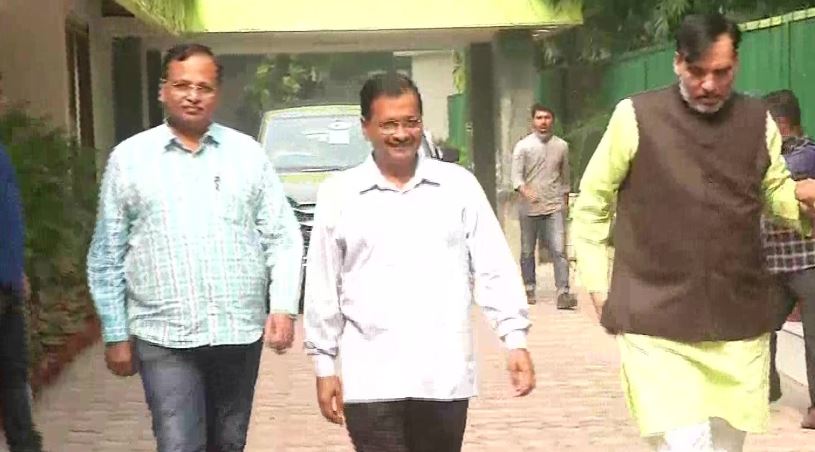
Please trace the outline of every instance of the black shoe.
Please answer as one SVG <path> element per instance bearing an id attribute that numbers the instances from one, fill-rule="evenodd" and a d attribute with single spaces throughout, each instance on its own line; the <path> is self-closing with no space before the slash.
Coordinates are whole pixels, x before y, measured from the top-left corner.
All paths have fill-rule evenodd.
<path id="1" fill-rule="evenodd" d="M 772 403 L 777 402 L 782 397 L 782 393 L 779 387 L 775 387 L 777 386 L 771 384 L 769 395 L 769 402 Z"/>
<path id="2" fill-rule="evenodd" d="M 30 432 L 28 436 L 24 439 L 22 444 L 9 444 L 9 452 L 43 452 L 42 439 L 41 434 L 35 430 Z"/>
<path id="3" fill-rule="evenodd" d="M 563 293 L 558 296 L 557 301 L 557 309 L 561 310 L 565 310 L 574 309 L 577 305 L 577 301 L 571 294 L 567 293 Z"/>
<path id="4" fill-rule="evenodd" d="M 815 429 L 815 407 L 810 407 L 807 411 L 806 415 L 803 419 L 800 426 L 804 429 Z"/>
<path id="5" fill-rule="evenodd" d="M 535 305 L 537 302 L 534 291 L 527 291 L 526 294 L 527 299 L 527 303 L 530 305 Z"/>

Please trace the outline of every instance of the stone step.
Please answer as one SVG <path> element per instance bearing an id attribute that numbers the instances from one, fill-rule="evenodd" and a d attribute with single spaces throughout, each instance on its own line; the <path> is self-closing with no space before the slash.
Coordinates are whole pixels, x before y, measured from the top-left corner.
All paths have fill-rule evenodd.
<path id="1" fill-rule="evenodd" d="M 803 331 L 801 322 L 786 322 L 783 328 L 778 333 L 778 344 L 776 360 L 776 364 L 779 371 L 802 385 L 807 386 Z"/>

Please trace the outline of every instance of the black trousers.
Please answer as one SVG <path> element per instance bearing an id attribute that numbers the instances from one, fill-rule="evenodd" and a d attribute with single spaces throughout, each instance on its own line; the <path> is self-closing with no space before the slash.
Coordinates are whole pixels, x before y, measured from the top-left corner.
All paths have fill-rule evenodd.
<path id="1" fill-rule="evenodd" d="M 469 400 L 440 401 L 407 399 L 398 401 L 346 404 L 344 408 L 347 429 L 357 452 L 460 452 L 465 429 Z"/>
<path id="2" fill-rule="evenodd" d="M 11 452 L 41 452 L 41 437 L 35 429 L 32 418 L 28 377 L 28 360 L 27 335 L 22 301 L 9 291 L 0 288 L 0 405 L 2 409 L 3 427 L 5 431 L 7 443 Z"/>
<path id="3" fill-rule="evenodd" d="M 781 274 L 777 276 L 777 281 L 782 292 L 779 301 L 776 323 L 776 329 L 780 329 L 783 325 L 786 318 L 794 308 L 796 301 L 800 301 L 802 326 L 804 331 L 805 351 L 805 359 L 809 389 L 810 406 L 815 406 L 815 268 L 801 271 Z M 771 338 L 770 394 L 780 397 L 780 379 L 775 364 L 777 341 L 777 336 L 774 331 Z"/>

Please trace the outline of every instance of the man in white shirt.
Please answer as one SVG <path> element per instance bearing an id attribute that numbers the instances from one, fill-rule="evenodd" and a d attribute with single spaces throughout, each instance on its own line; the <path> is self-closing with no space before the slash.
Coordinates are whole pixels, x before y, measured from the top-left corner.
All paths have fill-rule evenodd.
<path id="1" fill-rule="evenodd" d="M 308 258 L 305 307 L 305 348 L 315 361 L 318 399 L 322 414 L 332 422 L 346 425 L 357 452 L 459 452 L 465 428 L 468 400 L 476 394 L 476 367 L 472 342 L 470 305 L 475 298 L 509 351 L 508 366 L 517 397 L 527 395 L 535 386 L 534 368 L 526 348 L 526 335 L 529 325 L 524 290 L 504 235 L 480 185 L 471 174 L 459 166 L 426 157 L 419 152 L 422 130 L 422 106 L 419 91 L 408 77 L 389 73 L 369 79 L 360 92 L 362 128 L 373 148 L 372 156 L 362 165 L 334 176 L 320 187 Z M 334 364 L 342 350 L 342 383 Z"/>

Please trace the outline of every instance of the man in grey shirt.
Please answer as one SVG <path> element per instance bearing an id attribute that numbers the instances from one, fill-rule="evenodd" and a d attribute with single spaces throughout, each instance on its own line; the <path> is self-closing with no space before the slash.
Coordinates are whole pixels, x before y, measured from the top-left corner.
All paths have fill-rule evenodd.
<path id="1" fill-rule="evenodd" d="M 534 104 L 531 110 L 533 131 L 517 143 L 513 151 L 511 179 L 514 189 L 520 193 L 519 217 L 521 230 L 521 271 L 529 304 L 536 304 L 536 270 L 535 251 L 538 238 L 542 238 L 546 243 L 553 262 L 557 292 L 557 309 L 573 309 L 576 305 L 576 299 L 569 293 L 569 268 L 565 250 L 565 222 L 570 186 L 568 154 L 568 144 L 552 132 L 555 116 L 552 110 L 540 104 Z"/>

